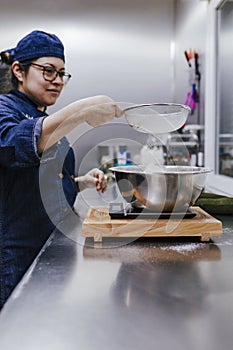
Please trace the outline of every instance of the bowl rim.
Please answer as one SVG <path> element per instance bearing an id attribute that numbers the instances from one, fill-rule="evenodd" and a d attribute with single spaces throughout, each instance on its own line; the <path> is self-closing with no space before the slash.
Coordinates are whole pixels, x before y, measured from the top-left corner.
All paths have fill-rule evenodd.
<path id="1" fill-rule="evenodd" d="M 205 167 L 182 165 L 166 165 L 160 166 L 157 168 L 152 172 L 144 170 L 145 166 L 143 165 L 137 164 L 139 165 L 130 165 L 120 166 L 110 167 L 109 170 L 113 172 L 132 174 L 150 175 L 157 174 L 162 175 L 160 174 L 167 175 L 171 174 L 174 175 L 186 175 L 191 174 L 189 175 L 200 174 L 205 174 L 213 171 L 212 170 L 211 168 Z M 138 167 L 138 169 L 132 170 L 132 168 L 135 168 Z M 176 171 L 173 170 L 176 169 Z"/>

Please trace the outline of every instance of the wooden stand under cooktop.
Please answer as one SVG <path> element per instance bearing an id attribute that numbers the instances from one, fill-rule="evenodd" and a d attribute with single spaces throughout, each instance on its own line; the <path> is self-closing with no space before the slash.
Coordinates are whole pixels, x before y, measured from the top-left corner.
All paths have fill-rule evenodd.
<path id="1" fill-rule="evenodd" d="M 103 237 L 112 237 L 110 238 L 119 237 L 158 237 L 200 237 L 200 241 L 209 241 L 212 236 L 222 236 L 222 223 L 199 207 L 190 207 L 196 214 L 195 218 L 177 219 L 111 219 L 109 212 L 109 208 L 101 206 L 102 207 L 90 207 L 82 225 L 82 235 L 85 237 L 93 237 L 95 242 L 102 242 Z"/>

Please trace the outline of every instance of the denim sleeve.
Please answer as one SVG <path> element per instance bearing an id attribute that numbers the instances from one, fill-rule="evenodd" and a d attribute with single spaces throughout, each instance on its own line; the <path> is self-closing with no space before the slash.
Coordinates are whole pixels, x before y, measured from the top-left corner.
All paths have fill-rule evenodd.
<path id="1" fill-rule="evenodd" d="M 39 158 L 40 162 L 41 163 L 45 163 L 50 160 L 56 158 L 57 152 L 57 144 L 54 145 L 49 148 L 43 152 L 43 154 L 38 155 L 37 150 L 37 145 L 39 141 L 41 135 L 42 129 L 42 125 L 45 117 L 41 117 L 43 118 L 38 118 L 34 128 L 34 133 L 33 137 L 34 137 L 33 143 L 34 141 L 34 146 L 35 152 Z"/>
<path id="2" fill-rule="evenodd" d="M 42 125 L 44 117 L 32 119 L 25 119 L 16 124 L 15 121 L 8 119 L 8 123 L 1 123 L 0 132 L 0 165 L 8 167 L 17 167 L 22 168 L 34 166 L 39 166 L 41 157 L 37 151 L 37 144 L 41 135 Z M 52 147 L 48 155 L 49 158 L 53 157 L 56 152 L 56 146 L 53 150 Z"/>
<path id="3" fill-rule="evenodd" d="M 23 166 L 31 165 L 35 165 L 39 164 L 40 157 L 37 152 L 37 143 L 40 137 L 41 132 L 42 124 L 44 118 L 38 118 L 40 119 L 23 120 L 18 126 L 16 131 L 15 142 L 15 151 L 16 161 Z"/>

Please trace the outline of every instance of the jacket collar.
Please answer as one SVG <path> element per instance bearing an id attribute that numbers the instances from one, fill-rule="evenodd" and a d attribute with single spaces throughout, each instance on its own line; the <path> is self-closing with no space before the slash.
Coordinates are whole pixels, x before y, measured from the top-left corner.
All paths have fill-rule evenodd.
<path id="1" fill-rule="evenodd" d="M 48 108 L 45 108 L 44 112 L 41 111 L 37 109 L 38 107 L 34 101 L 30 99 L 27 95 L 20 91 L 16 89 L 13 89 L 9 92 L 11 93 L 22 99 L 26 102 L 29 103 L 35 107 L 38 111 L 39 113 L 40 111 L 42 115 L 47 115 L 46 110 Z"/>

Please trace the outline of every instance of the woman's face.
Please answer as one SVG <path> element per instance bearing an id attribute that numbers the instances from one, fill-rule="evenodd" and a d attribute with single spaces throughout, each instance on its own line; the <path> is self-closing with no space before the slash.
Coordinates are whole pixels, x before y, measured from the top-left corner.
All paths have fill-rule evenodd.
<path id="1" fill-rule="evenodd" d="M 44 79 L 43 68 L 37 66 L 31 65 L 26 75 L 23 70 L 18 88 L 21 92 L 25 93 L 29 98 L 37 104 L 38 108 L 42 110 L 46 107 L 54 104 L 59 96 L 62 90 L 64 85 L 62 79 L 59 75 L 52 81 L 48 81 Z M 42 57 L 33 61 L 35 64 L 54 68 L 58 71 L 64 71 L 64 63 L 62 59 L 54 57 Z"/>

